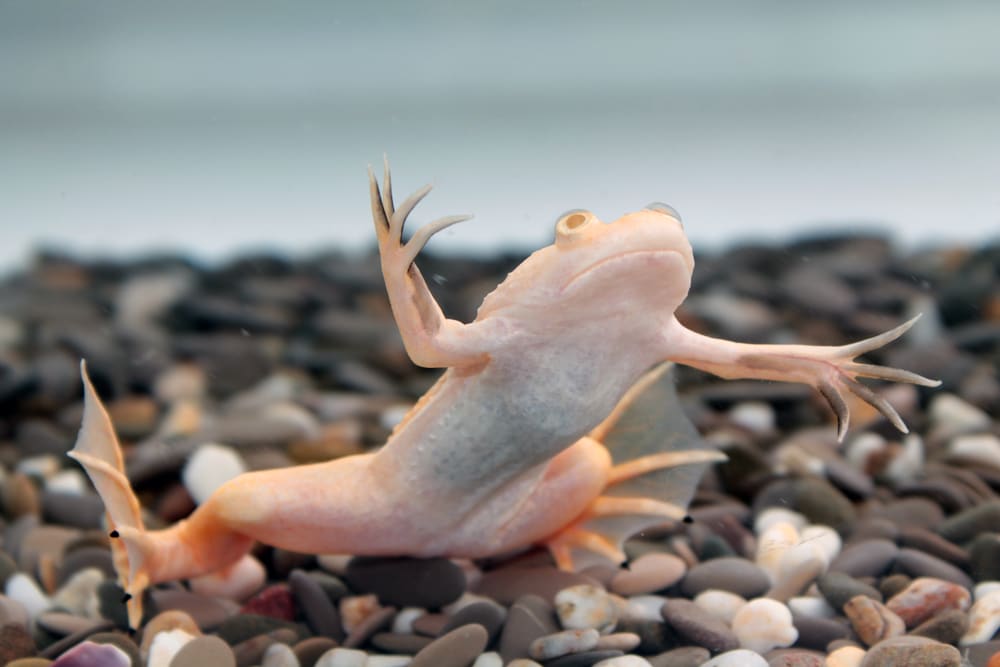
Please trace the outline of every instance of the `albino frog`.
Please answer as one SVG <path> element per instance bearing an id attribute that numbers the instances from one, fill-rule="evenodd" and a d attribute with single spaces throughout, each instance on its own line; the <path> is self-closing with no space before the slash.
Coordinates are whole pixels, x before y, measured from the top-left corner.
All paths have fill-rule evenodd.
<path id="1" fill-rule="evenodd" d="M 900 430 L 907 428 L 889 404 L 855 379 L 860 376 L 933 386 L 938 383 L 906 371 L 857 363 L 853 358 L 892 341 L 913 325 L 911 321 L 872 339 L 839 347 L 743 344 L 703 336 L 681 326 L 674 314 L 688 292 L 695 261 L 678 216 L 668 207 L 655 204 L 606 224 L 585 210 L 568 213 L 556 223 L 554 243 L 532 254 L 485 299 L 471 324 L 445 318 L 413 261 L 432 234 L 467 218 L 454 216 L 430 223 L 402 242 L 404 221 L 430 188 L 426 186 L 395 208 L 387 166 L 382 189 L 370 175 L 371 202 L 383 273 L 393 313 L 409 356 L 417 365 L 448 369 L 415 405 L 379 451 L 311 465 L 246 473 L 225 483 L 187 518 L 163 530 L 145 531 L 111 423 L 84 371 L 85 411 L 79 439 L 70 455 L 84 466 L 107 507 L 116 567 L 129 601 L 129 623 L 139 626 L 143 590 L 151 584 L 235 568 L 256 541 L 299 552 L 386 555 L 480 557 L 514 551 L 535 544 L 547 545 L 560 568 L 582 567 L 596 560 L 623 562 L 622 540 L 644 527 L 685 517 L 685 508 L 703 467 L 723 456 L 704 447 L 678 410 L 663 361 L 679 362 L 728 378 L 753 378 L 805 383 L 818 389 L 834 409 L 842 438 L 849 423 L 844 391 L 853 392 L 879 409 Z"/>

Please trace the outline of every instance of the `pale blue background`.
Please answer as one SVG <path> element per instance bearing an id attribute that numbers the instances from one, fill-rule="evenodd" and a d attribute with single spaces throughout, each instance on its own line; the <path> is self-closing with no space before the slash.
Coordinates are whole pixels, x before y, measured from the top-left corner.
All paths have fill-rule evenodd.
<path id="1" fill-rule="evenodd" d="M 976 244 L 997 236 L 1000 220 L 1000 2 L 611 2 L 377 3 L 221 1 L 217 2 L 0 1 L 0 268 L 15 266 L 41 241 L 89 253 L 126 253 L 160 247 L 182 248 L 210 260 L 250 247 L 306 252 L 336 244 L 359 249 L 371 242 L 364 168 L 387 151 L 395 168 L 398 195 L 431 180 L 438 187 L 416 218 L 470 212 L 478 217 L 432 241 L 435 249 L 533 248 L 549 241 L 553 219 L 568 208 L 589 207 L 607 220 L 657 199 L 679 208 L 693 242 L 710 247 L 749 237 L 784 239 L 795 230 L 834 226 L 890 229 L 904 245 L 939 240 Z"/>

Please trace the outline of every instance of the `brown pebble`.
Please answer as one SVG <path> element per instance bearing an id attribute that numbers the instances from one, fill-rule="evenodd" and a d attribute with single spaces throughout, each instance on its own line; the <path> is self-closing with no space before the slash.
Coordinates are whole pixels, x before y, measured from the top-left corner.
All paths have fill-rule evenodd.
<path id="1" fill-rule="evenodd" d="M 496 637 L 502 627 L 507 613 L 505 608 L 491 600 L 481 600 L 466 605 L 460 609 L 450 618 L 437 634 L 444 634 L 469 623 L 477 623 L 486 629 L 491 641 Z"/>
<path id="2" fill-rule="evenodd" d="M 524 595 L 509 610 L 506 622 L 501 632 L 499 644 L 499 653 L 505 663 L 518 658 L 527 657 L 530 644 L 539 637 L 558 631 L 551 605 L 542 598 L 532 595 Z"/>
<path id="3" fill-rule="evenodd" d="M 648 553 L 631 562 L 628 570 L 620 570 L 612 580 L 610 587 L 611 591 L 623 596 L 646 594 L 664 589 L 674 584 L 683 577 L 687 569 L 683 560 L 673 554 L 665 553 Z"/>
<path id="4" fill-rule="evenodd" d="M 661 653 L 647 659 L 653 667 L 698 667 L 709 660 L 711 656 L 710 652 L 706 649 L 702 647 L 687 646 L 674 649 Z"/>
<path id="5" fill-rule="evenodd" d="M 335 606 L 318 581 L 302 570 L 296 569 L 291 572 L 288 579 L 289 585 L 297 603 L 310 627 L 316 634 L 330 637 L 336 640 L 342 640 L 344 636 L 339 614 Z"/>
<path id="6" fill-rule="evenodd" d="M 202 665 L 216 667 L 236 667 L 236 659 L 232 650 L 226 642 L 216 636 L 209 635 L 196 638 L 186 643 L 175 655 L 170 663 L 170 667 L 190 667 L 196 665 Z"/>
<path id="7" fill-rule="evenodd" d="M 910 635 L 927 637 L 943 643 L 957 645 L 959 640 L 969 628 L 970 620 L 967 613 L 956 609 L 941 612 L 923 622 L 910 631 Z"/>
<path id="8" fill-rule="evenodd" d="M 846 602 L 843 607 L 843 611 L 860 639 L 866 644 L 871 646 L 887 638 L 902 635 L 905 631 L 905 625 L 902 619 L 879 602 L 863 595 L 857 595 Z"/>
<path id="9" fill-rule="evenodd" d="M 7 519 L 12 520 L 24 516 L 41 516 L 41 501 L 38 488 L 28 476 L 22 473 L 13 473 L 7 477 L 0 494 L 0 501 Z"/>
<path id="10" fill-rule="evenodd" d="M 766 656 L 768 663 L 768 667 L 824 667 L 825 663 L 825 655 L 821 653 L 795 648 L 785 648 L 768 652 Z"/>
<path id="11" fill-rule="evenodd" d="M 509 606 L 521 597 L 530 594 L 537 595 L 551 602 L 559 591 L 577 585 L 585 584 L 600 586 L 595 580 L 580 574 L 563 571 L 553 567 L 506 567 L 486 572 L 474 588 L 474 592 L 494 600 L 502 605 Z"/>
<path id="12" fill-rule="evenodd" d="M 47 667 L 53 664 L 52 660 L 36 657 L 30 657 L 28 658 L 20 658 L 11 662 L 6 663 L 5 667 Z"/>
<path id="13" fill-rule="evenodd" d="M 414 655 L 434 641 L 433 637 L 404 633 L 380 632 L 373 635 L 370 640 L 371 645 L 388 654 L 397 654 Z"/>
<path id="14" fill-rule="evenodd" d="M 870 648 L 862 659 L 861 667 L 884 667 L 896 665 L 911 667 L 958 667 L 961 663 L 961 656 L 957 648 L 924 637 L 902 636 L 887 639 Z"/>
<path id="15" fill-rule="evenodd" d="M 260 663 L 264 653 L 270 645 L 281 642 L 290 646 L 298 640 L 298 636 L 295 631 L 288 629 L 280 629 L 275 631 L 249 638 L 232 645 L 233 651 L 239 667 L 249 667 Z"/>
<path id="16" fill-rule="evenodd" d="M 148 655 L 154 637 L 161 632 L 179 629 L 195 637 L 202 634 L 197 622 L 187 612 L 179 610 L 168 610 L 159 613 L 148 621 L 142 629 L 142 639 L 140 643 L 140 649 L 143 655 Z"/>
<path id="17" fill-rule="evenodd" d="M 485 650 L 488 640 L 488 635 L 485 629 L 477 624 L 470 624 L 456 629 L 435 640 L 415 655 L 409 667 L 467 667 Z"/>
<path id="18" fill-rule="evenodd" d="M 15 659 L 33 656 L 36 652 L 34 640 L 25 627 L 19 624 L 8 624 L 0 627 L 0 664 L 4 664 Z"/>
<path id="19" fill-rule="evenodd" d="M 448 615 L 440 613 L 426 613 L 414 619 L 412 626 L 415 633 L 434 638 L 439 636 L 444 633 L 444 628 L 448 626 L 451 620 Z M 460 624 L 449 628 L 449 630 L 459 626 L 464 624 Z"/>
<path id="20" fill-rule="evenodd" d="M 300 641 L 292 646 L 293 652 L 298 659 L 301 667 L 313 667 L 323 654 L 338 646 L 337 642 L 327 637 L 313 637 Z"/>
<path id="21" fill-rule="evenodd" d="M 959 585 L 939 579 L 924 577 L 913 580 L 907 588 L 895 595 L 886 602 L 886 606 L 900 616 L 909 628 L 914 627 L 937 614 L 948 609 L 968 610 L 971 602 L 971 595 L 967 589 Z"/>
<path id="22" fill-rule="evenodd" d="M 342 645 L 347 648 L 357 648 L 365 644 L 372 635 L 390 626 L 397 612 L 396 607 L 381 607 L 362 620 L 347 636 L 343 641 Z"/>
<path id="23" fill-rule="evenodd" d="M 466 579 L 464 571 L 450 560 L 443 558 L 416 559 L 412 558 L 376 558 L 367 557 L 351 559 L 345 574 L 345 580 L 352 589 L 359 593 L 374 593 L 382 604 L 400 607 L 410 606 L 431 609 L 439 608 L 457 600 L 466 590 Z"/>

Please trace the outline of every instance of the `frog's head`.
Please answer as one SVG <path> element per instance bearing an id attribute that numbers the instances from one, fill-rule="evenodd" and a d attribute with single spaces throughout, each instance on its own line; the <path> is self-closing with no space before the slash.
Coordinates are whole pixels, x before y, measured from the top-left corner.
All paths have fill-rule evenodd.
<path id="1" fill-rule="evenodd" d="M 555 225 L 555 243 L 532 254 L 492 293 L 485 299 L 479 313 L 480 318 L 499 311 L 512 314 L 522 309 L 546 308 L 554 315 L 561 313 L 585 318 L 623 312 L 644 314 L 651 309 L 658 314 L 671 315 L 686 296 L 694 263 L 692 251 L 676 211 L 664 204 L 651 204 L 642 210 L 625 215 L 611 223 L 604 223 L 589 211 L 575 210 L 563 215 Z"/>

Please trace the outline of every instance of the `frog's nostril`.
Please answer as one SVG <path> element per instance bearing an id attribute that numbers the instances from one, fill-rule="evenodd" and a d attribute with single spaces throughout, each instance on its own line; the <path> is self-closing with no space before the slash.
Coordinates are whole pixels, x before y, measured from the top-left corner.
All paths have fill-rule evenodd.
<path id="1" fill-rule="evenodd" d="M 645 208 L 648 210 L 653 210 L 667 214 L 679 222 L 682 222 L 682 218 L 675 208 L 669 205 L 661 202 L 654 202 L 649 204 Z"/>
<path id="2" fill-rule="evenodd" d="M 574 213 L 565 218 L 565 226 L 569 229 L 575 229 L 584 224 L 587 220 L 587 216 L 582 213 Z"/>

